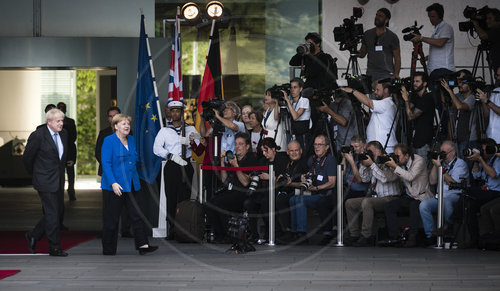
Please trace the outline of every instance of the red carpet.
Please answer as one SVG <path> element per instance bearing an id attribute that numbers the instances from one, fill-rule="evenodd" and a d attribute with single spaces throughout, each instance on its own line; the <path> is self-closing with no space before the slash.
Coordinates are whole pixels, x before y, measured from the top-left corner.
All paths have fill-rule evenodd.
<path id="1" fill-rule="evenodd" d="M 27 248 L 27 241 L 25 238 L 25 231 L 0 231 L 0 254 L 28 254 L 30 253 Z M 67 250 L 71 248 L 96 237 L 100 233 L 97 231 L 61 231 L 61 247 L 63 250 Z M 37 253 L 48 253 L 48 241 L 46 237 L 43 237 L 36 245 L 36 249 Z"/>
<path id="2" fill-rule="evenodd" d="M 19 270 L 0 270 L 0 280 L 13 275 L 14 275 L 21 271 Z"/>

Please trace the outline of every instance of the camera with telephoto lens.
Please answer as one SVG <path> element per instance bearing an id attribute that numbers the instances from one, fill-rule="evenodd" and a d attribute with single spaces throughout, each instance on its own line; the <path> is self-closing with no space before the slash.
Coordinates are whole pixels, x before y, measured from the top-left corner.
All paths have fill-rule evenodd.
<path id="1" fill-rule="evenodd" d="M 260 173 L 254 172 L 251 175 L 251 181 L 248 189 L 248 193 L 246 194 L 250 195 L 254 194 L 254 193 L 257 189 L 259 185 L 260 179 L 261 178 L 257 175 Z"/>
<path id="2" fill-rule="evenodd" d="M 313 185 L 313 178 L 312 174 L 309 173 L 304 175 L 305 177 L 305 181 L 301 183 L 300 188 L 301 192 L 306 191 L 309 187 Z"/>
<path id="3" fill-rule="evenodd" d="M 495 85 L 488 85 L 482 77 L 475 77 L 470 80 L 463 79 L 468 84 L 471 91 L 474 92 L 478 89 L 484 92 L 485 93 L 499 93 L 498 91 L 494 91 L 495 87 Z M 479 101 L 479 98 L 475 97 L 476 101 Z"/>
<path id="4" fill-rule="evenodd" d="M 304 44 L 300 44 L 296 49 L 296 52 L 297 54 L 302 56 L 309 52 L 313 51 L 314 49 L 312 44 L 310 43 L 302 43 Z"/>
<path id="5" fill-rule="evenodd" d="M 435 83 L 436 84 L 441 85 L 441 79 L 442 79 L 447 83 L 450 88 L 454 88 L 458 86 L 458 78 L 457 78 L 460 73 L 454 72 L 452 73 L 447 74 L 443 75 L 440 79 L 434 81 Z"/>
<path id="6" fill-rule="evenodd" d="M 414 24 L 414 25 L 407 27 L 402 30 L 403 35 L 403 39 L 406 41 L 409 41 L 415 37 L 415 35 L 421 35 L 420 30 L 421 30 L 423 26 L 422 24 L 419 28 L 416 20 Z"/>
<path id="7" fill-rule="evenodd" d="M 314 89 L 310 87 L 305 89 L 302 92 L 302 96 L 303 96 L 309 99 L 310 107 L 312 108 L 316 108 L 322 106 L 324 102 L 328 107 L 333 101 L 332 90 L 327 88 L 318 89 Z"/>
<path id="8" fill-rule="evenodd" d="M 479 153 L 480 155 L 481 151 L 479 149 L 473 148 L 467 148 L 469 149 L 464 149 L 463 152 L 463 156 L 465 157 L 469 157 L 473 155 L 475 153 Z"/>
<path id="9" fill-rule="evenodd" d="M 429 159 L 436 160 L 439 158 L 442 162 L 446 157 L 446 153 L 443 151 L 428 151 L 427 156 Z"/>
<path id="10" fill-rule="evenodd" d="M 492 154 L 500 153 L 500 144 L 495 144 L 497 145 L 486 145 L 485 149 L 485 153 L 489 155 L 494 155 Z"/>
<path id="11" fill-rule="evenodd" d="M 412 87 L 411 77 L 407 77 L 407 78 L 398 79 L 394 78 L 388 78 L 377 81 L 380 83 L 390 83 L 390 89 L 391 93 L 396 93 L 400 92 L 400 91 L 403 86 L 405 87 L 407 91 L 411 91 Z"/>
<path id="12" fill-rule="evenodd" d="M 357 91 L 361 92 L 365 94 L 370 94 L 372 91 L 372 83 L 371 76 L 365 75 L 356 75 L 346 74 L 345 79 L 337 79 L 335 84 L 339 87 L 349 87 Z M 336 95 L 338 91 L 339 93 L 340 94 L 347 94 L 347 93 L 339 89 L 335 91 Z"/>
<path id="13" fill-rule="evenodd" d="M 456 189 L 462 190 L 466 190 L 468 187 L 468 183 L 466 178 L 461 178 L 461 181 L 457 183 L 449 183 L 448 185 L 448 189 L 451 190 L 458 190 Z"/>
<path id="14" fill-rule="evenodd" d="M 368 156 L 372 161 L 374 160 L 374 156 L 372 151 L 370 150 L 369 150 L 364 153 L 359 154 L 358 153 L 357 158 L 359 161 L 363 161 L 368 159 Z"/>
<path id="15" fill-rule="evenodd" d="M 469 21 L 461 22 L 459 22 L 459 31 L 466 32 L 470 32 L 471 36 L 472 35 L 474 30 L 474 26 L 472 22 L 472 20 L 476 20 L 481 28 L 485 30 L 487 30 L 488 29 L 486 21 L 486 17 L 490 10 L 491 9 L 487 6 L 481 7 L 483 8 L 478 9 L 474 7 L 466 6 L 466 7 L 463 12 L 464 17 L 468 19 L 469 19 Z"/>
<path id="16" fill-rule="evenodd" d="M 390 153 L 390 154 L 382 156 L 379 156 L 376 161 L 376 164 L 383 164 L 387 162 L 392 158 L 397 165 L 399 162 L 399 157 L 394 153 Z"/>
<path id="17" fill-rule="evenodd" d="M 340 42 L 340 50 L 345 50 L 354 51 L 357 49 L 357 45 L 362 38 L 364 33 L 363 26 L 362 24 L 356 24 L 357 20 L 362 17 L 363 13 L 363 9 L 359 7 L 353 7 L 353 15 L 349 18 L 343 19 L 343 25 L 333 28 L 334 39 L 336 42 Z"/>
<path id="18" fill-rule="evenodd" d="M 208 101 L 203 101 L 202 104 L 203 111 L 201 115 L 205 121 L 207 121 L 213 129 L 213 134 L 221 134 L 224 129 L 224 125 L 216 118 L 214 110 L 218 111 L 219 115 L 223 117 L 223 112 L 225 108 L 224 100 L 218 99 L 211 99 Z"/>

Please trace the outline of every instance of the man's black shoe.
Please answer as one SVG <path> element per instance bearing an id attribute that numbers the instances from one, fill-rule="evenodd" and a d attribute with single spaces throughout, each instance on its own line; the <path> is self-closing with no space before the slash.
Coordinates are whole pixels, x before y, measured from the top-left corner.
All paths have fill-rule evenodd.
<path id="1" fill-rule="evenodd" d="M 147 253 L 153 252 L 157 250 L 158 248 L 158 246 L 154 246 L 150 245 L 146 248 L 139 248 L 138 251 L 140 255 L 145 255 Z"/>
<path id="2" fill-rule="evenodd" d="M 347 246 L 352 246 L 354 242 L 355 242 L 360 238 L 358 237 L 354 237 L 349 235 L 344 238 L 344 245 Z"/>
<path id="3" fill-rule="evenodd" d="M 68 253 L 67 253 L 60 249 L 52 249 L 54 250 L 50 250 L 49 253 L 50 256 L 55 256 L 64 257 L 68 256 Z"/>
<path id="4" fill-rule="evenodd" d="M 25 237 L 28 243 L 28 250 L 33 254 L 37 253 L 36 252 L 36 241 L 34 237 L 32 236 L 30 232 L 26 232 L 25 235 Z"/>
<path id="5" fill-rule="evenodd" d="M 352 244 L 352 246 L 357 247 L 366 247 L 373 246 L 373 241 L 371 237 L 367 238 L 363 237 L 365 236 L 360 236 L 358 240 Z"/>

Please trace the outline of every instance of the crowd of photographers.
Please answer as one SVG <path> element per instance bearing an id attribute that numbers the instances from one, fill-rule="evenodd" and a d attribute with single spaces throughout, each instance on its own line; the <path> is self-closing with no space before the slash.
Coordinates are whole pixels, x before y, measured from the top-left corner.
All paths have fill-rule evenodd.
<path id="1" fill-rule="evenodd" d="M 437 2 L 427 8 L 430 22 L 436 27 L 432 37 L 421 36 L 416 25 L 406 30 L 404 39 L 418 44 L 427 43 L 430 47 L 428 73 L 415 71 L 410 78 L 399 79 L 401 62 L 398 36 L 388 29 L 391 14 L 386 8 L 379 9 L 375 17 L 375 28 L 364 33 L 354 21 L 361 16 L 357 13 L 334 31 L 336 38 L 362 41 L 362 47 L 356 54 L 359 58 L 368 55 L 367 75 L 349 76 L 339 81 L 335 59 L 321 50 L 321 37 L 316 33 L 308 33 L 289 64 L 301 66 L 301 78 L 293 78 L 290 83 L 267 88 L 261 109 L 245 105 L 242 111 L 235 102 L 212 101 L 205 103 L 202 117 L 212 129 L 202 126 L 201 135 L 213 144 L 205 149 L 211 152 L 205 164 L 232 167 L 252 167 L 273 164 L 275 173 L 276 225 L 278 243 L 307 243 L 313 234 L 322 233 L 320 244 L 329 244 L 337 235 L 337 208 L 344 207 L 346 216 L 346 244 L 354 246 L 395 245 L 410 247 L 435 244 L 437 235 L 470 246 L 489 239 L 500 239 L 500 145 L 500 70 L 498 62 L 498 43 L 500 16 L 498 9 L 469 10 L 470 30 L 474 29 L 481 38 L 489 42 L 491 64 L 496 76 L 496 84 L 488 86 L 477 80 L 469 70 L 455 71 L 453 60 L 453 29 L 443 21 L 444 9 Z M 228 218 L 244 212 L 249 213 L 251 240 L 267 239 L 268 231 L 259 231 L 259 218 L 266 226 L 269 212 L 268 171 L 238 171 L 215 171 L 204 178 L 208 199 L 205 208 L 209 224 L 214 232 L 214 242 L 228 242 Z M 444 226 L 436 229 L 438 169 L 443 170 Z M 343 174 L 344 190 L 343 205 L 337 205 L 336 177 Z M 320 223 L 308 223 L 308 209 L 314 209 L 318 214 Z M 357 45 L 343 40 L 342 47 L 354 53 Z M 337 164 L 343 164 L 343 173 L 337 173 Z"/>

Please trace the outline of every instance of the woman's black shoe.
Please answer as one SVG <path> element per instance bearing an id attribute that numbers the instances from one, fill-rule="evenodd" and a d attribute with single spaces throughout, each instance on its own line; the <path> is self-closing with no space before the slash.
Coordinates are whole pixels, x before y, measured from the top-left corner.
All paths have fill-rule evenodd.
<path id="1" fill-rule="evenodd" d="M 153 252 L 157 250 L 158 248 L 158 246 L 152 246 L 150 245 L 146 248 L 139 248 L 138 250 L 140 255 L 144 255 L 144 254 Z"/>

